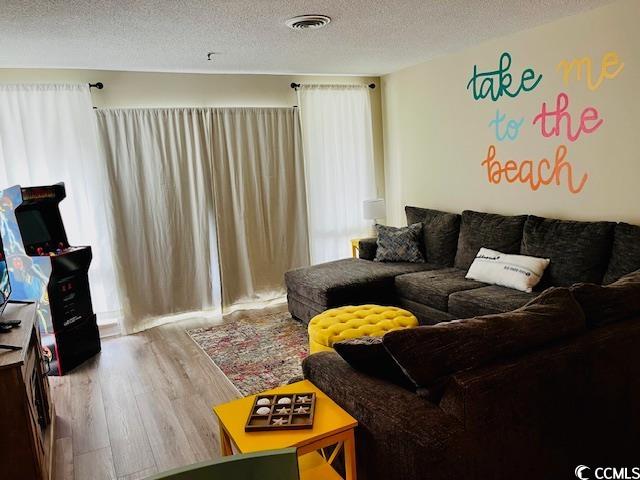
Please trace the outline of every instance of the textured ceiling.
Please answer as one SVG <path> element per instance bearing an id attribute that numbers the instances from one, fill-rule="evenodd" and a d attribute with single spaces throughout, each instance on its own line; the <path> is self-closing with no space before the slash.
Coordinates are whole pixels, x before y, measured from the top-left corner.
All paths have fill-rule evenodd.
<path id="1" fill-rule="evenodd" d="M 138 0 L 128 1 L 106 0 L 0 0 L 0 67 L 77 68 L 151 71 L 342 74 L 384 74 L 487 39 L 525 29 L 611 2 L 606 0 L 326 0 L 321 1 L 243 0 L 210 1 L 204 0 Z M 328 14 L 333 20 L 326 28 L 304 32 L 290 30 L 283 23 L 288 17 L 309 13 Z M 205 59 L 208 51 L 219 52 L 212 63 Z"/>

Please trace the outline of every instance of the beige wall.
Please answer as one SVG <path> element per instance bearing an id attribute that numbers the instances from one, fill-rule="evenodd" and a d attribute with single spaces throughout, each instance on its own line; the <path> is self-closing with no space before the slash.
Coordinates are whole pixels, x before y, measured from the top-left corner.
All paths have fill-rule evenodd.
<path id="1" fill-rule="evenodd" d="M 378 78 L 321 76 L 184 74 L 82 70 L 56 70 L 0 69 L 0 83 L 94 82 L 101 81 L 106 87 L 102 90 L 91 89 L 95 107 L 166 107 L 189 106 L 292 106 L 297 104 L 296 93 L 289 86 L 291 82 L 302 83 L 368 83 L 375 82 L 378 86 L 371 92 L 376 178 L 379 195 L 383 196 L 385 187 L 381 119 L 381 98 Z"/>
<path id="2" fill-rule="evenodd" d="M 640 225 L 640 35 L 640 0 L 624 0 L 579 15 L 482 44 L 466 50 L 382 77 L 386 183 L 389 224 L 404 224 L 403 205 L 410 204 L 453 211 L 472 209 L 513 214 L 522 212 L 563 218 L 623 220 Z M 536 191 L 520 183 L 489 184 L 486 169 L 481 165 L 491 144 L 496 146 L 498 159 L 502 162 L 513 158 L 519 166 L 524 159 L 534 160 L 536 166 L 542 157 L 554 159 L 557 146 L 563 144 L 568 148 L 567 160 L 573 165 L 575 185 L 586 172 L 589 176 L 582 192 L 573 195 L 566 187 L 566 166 L 563 170 L 561 185 L 542 186 Z M 523 69 L 530 67 L 544 76 L 537 88 L 514 98 L 502 98 L 494 103 L 488 99 L 476 101 L 466 87 L 476 63 L 480 71 L 496 70 L 501 52 L 511 52 L 513 61 L 510 71 L 518 84 Z M 577 128 L 582 110 L 590 105 L 596 108 L 605 122 L 592 134 L 583 134 L 573 143 L 563 136 L 544 139 L 532 121 L 544 101 L 554 108 L 558 92 L 568 93 L 573 131 Z M 594 78 L 599 75 L 602 56 L 609 51 L 616 51 L 625 67 L 616 78 L 605 80 L 596 91 L 588 90 L 584 79 L 564 85 L 562 75 L 555 67 L 561 60 L 589 56 L 593 59 Z M 514 141 L 498 141 L 489 125 L 498 108 L 510 118 L 525 119 L 518 138 Z"/>

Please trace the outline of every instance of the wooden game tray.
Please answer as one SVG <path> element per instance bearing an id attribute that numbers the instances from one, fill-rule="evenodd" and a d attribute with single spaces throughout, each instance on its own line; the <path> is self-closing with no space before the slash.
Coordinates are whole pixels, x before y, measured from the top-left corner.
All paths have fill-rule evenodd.
<path id="1" fill-rule="evenodd" d="M 258 395 L 255 398 L 245 426 L 245 432 L 256 431 L 276 431 L 281 430 L 304 429 L 312 428 L 313 424 L 316 400 L 316 393 L 292 393 L 290 394 Z M 258 414 L 259 408 L 268 408 L 270 412 L 263 414 Z M 286 398 L 292 402 L 280 404 L 279 401 Z M 268 405 L 264 400 L 268 400 Z"/>

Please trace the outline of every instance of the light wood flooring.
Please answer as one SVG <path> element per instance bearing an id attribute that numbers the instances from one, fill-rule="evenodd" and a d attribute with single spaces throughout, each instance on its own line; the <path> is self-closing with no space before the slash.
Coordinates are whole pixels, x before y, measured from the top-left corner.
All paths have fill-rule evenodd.
<path id="1" fill-rule="evenodd" d="M 210 406 L 237 398 L 236 391 L 223 374 L 185 333 L 186 329 L 209 325 L 212 321 L 188 320 L 158 327 L 135 335 L 103 339 L 101 353 L 64 377 L 50 377 L 52 392 L 57 412 L 55 466 L 55 480 L 142 479 L 151 474 L 219 456 L 218 427 Z M 224 321 L 232 321 L 240 317 L 250 317 L 283 310 L 284 305 L 263 310 L 235 313 L 226 317 Z"/>

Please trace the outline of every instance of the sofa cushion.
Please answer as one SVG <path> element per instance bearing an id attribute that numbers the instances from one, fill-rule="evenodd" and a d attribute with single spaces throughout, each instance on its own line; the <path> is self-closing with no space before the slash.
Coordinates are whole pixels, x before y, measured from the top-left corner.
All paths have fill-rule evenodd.
<path id="1" fill-rule="evenodd" d="M 546 291 L 524 307 L 511 312 L 448 322 L 387 333 L 383 338 L 383 344 L 413 382 L 418 386 L 429 386 L 456 372 L 487 365 L 501 358 L 518 355 L 544 346 L 554 341 L 582 331 L 585 327 L 585 318 L 582 310 L 568 289 L 555 288 Z"/>
<path id="2" fill-rule="evenodd" d="M 538 296 L 540 292 L 535 292 L 529 293 L 495 285 L 491 285 L 482 288 L 454 293 L 449 297 L 448 308 L 448 312 L 458 318 L 468 318 L 480 315 L 486 315 L 507 312 L 521 307 Z"/>
<path id="3" fill-rule="evenodd" d="M 593 284 L 577 284 L 571 287 L 574 296 L 585 312 L 587 326 L 598 326 L 616 322 L 635 316 L 640 316 L 640 270 L 626 275 L 612 284 L 605 286 Z"/>
<path id="4" fill-rule="evenodd" d="M 541 283 L 542 286 L 570 286 L 575 283 L 581 282 L 592 283 L 601 283 L 607 268 L 612 244 L 615 224 L 611 222 L 584 222 L 549 219 L 530 215 L 525 224 L 521 252 L 525 255 L 547 258 L 551 260 Z"/>
<path id="5" fill-rule="evenodd" d="M 605 284 L 610 284 L 625 275 L 640 269 L 640 226 L 631 225 L 626 223 L 620 223 L 615 226 L 612 251 L 607 270 L 603 282 Z"/>
<path id="6" fill-rule="evenodd" d="M 444 321 L 448 321 L 458 318 L 448 313 L 418 302 L 401 297 L 397 297 L 395 304 L 413 313 L 417 318 L 420 325 L 432 325 Z"/>
<path id="7" fill-rule="evenodd" d="M 390 226 L 376 225 L 377 234 L 377 246 L 376 255 L 374 260 L 380 262 L 424 262 L 424 258 L 420 248 L 420 241 L 422 230 L 422 223 L 416 223 L 405 227 L 398 228 Z"/>
<path id="8" fill-rule="evenodd" d="M 448 267 L 453 266 L 455 258 L 460 227 L 460 215 L 441 211 L 409 206 L 405 206 L 405 211 L 408 225 L 420 222 L 423 224 L 422 235 L 422 245 L 424 257 L 427 262 Z"/>
<path id="9" fill-rule="evenodd" d="M 292 270 L 285 273 L 285 281 L 288 293 L 307 298 L 317 304 L 327 307 L 359 303 L 373 303 L 387 301 L 393 294 L 393 278 L 401 274 L 437 268 L 436 266 L 424 263 L 391 263 L 375 262 L 367 260 L 350 258 Z"/>
<path id="10" fill-rule="evenodd" d="M 401 275 L 395 278 L 395 288 L 397 296 L 421 303 L 445 312 L 447 311 L 449 297 L 452 293 L 464 290 L 479 288 L 485 286 L 486 284 L 471 280 L 465 278 L 466 271 L 451 268 L 435 270 L 412 273 Z"/>
<path id="11" fill-rule="evenodd" d="M 376 255 L 377 245 L 377 237 L 371 237 L 369 238 L 364 238 L 359 240 L 358 245 L 358 257 L 362 259 L 369 260 L 374 260 Z"/>
<path id="12" fill-rule="evenodd" d="M 291 316 L 301 321 L 307 325 L 312 318 L 326 310 L 326 306 L 318 304 L 306 298 L 292 292 L 287 295 L 287 301 L 288 311 L 290 312 Z"/>
<path id="13" fill-rule="evenodd" d="M 334 343 L 333 348 L 351 367 L 366 374 L 389 381 L 408 389 L 415 390 L 415 386 L 405 374 L 383 345 L 381 336 L 379 337 L 363 337 L 346 340 Z"/>
<path id="14" fill-rule="evenodd" d="M 455 260 L 455 267 L 467 271 L 482 246 L 483 247 L 509 254 L 515 254 L 520 253 L 520 246 L 524 224 L 527 217 L 523 215 L 519 216 L 508 216 L 470 211 L 463 211 L 461 219 L 461 224 Z"/>

